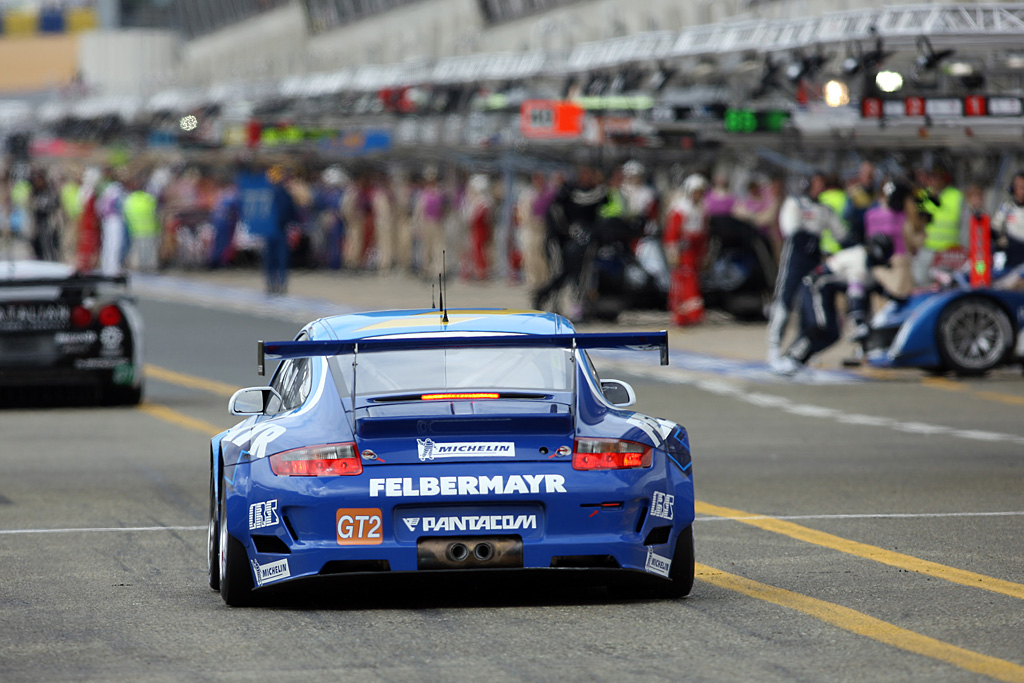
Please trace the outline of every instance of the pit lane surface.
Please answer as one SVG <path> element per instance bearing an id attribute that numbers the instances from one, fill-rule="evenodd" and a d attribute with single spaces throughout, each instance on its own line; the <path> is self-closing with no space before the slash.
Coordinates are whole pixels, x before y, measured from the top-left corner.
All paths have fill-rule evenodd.
<path id="1" fill-rule="evenodd" d="M 254 339 L 291 339 L 298 326 L 294 322 L 144 299 L 149 370 L 145 405 L 138 409 L 63 408 L 0 410 L 0 616 L 0 680 L 612 680 L 635 679 L 733 681 L 862 680 L 1024 681 L 1024 420 L 1024 381 L 1009 372 L 987 380 L 923 382 L 915 372 L 884 382 L 816 386 L 749 383 L 639 365 L 611 365 L 603 374 L 633 381 L 643 411 L 683 422 L 691 432 L 699 509 L 695 530 L 699 576 L 690 597 L 677 601 L 626 600 L 602 589 L 544 582 L 513 585 L 399 581 L 334 583 L 286 596 L 261 609 L 229 609 L 206 587 L 207 435 L 236 422 L 224 409 L 231 388 L 256 384 Z"/>

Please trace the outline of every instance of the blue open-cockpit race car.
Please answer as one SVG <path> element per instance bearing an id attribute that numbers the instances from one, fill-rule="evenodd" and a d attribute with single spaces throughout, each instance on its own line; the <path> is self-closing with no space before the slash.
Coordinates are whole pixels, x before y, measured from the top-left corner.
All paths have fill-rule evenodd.
<path id="1" fill-rule="evenodd" d="M 633 387 L 622 381 L 600 378 L 588 352 L 595 349 L 655 350 L 668 363 L 667 333 L 580 333 L 562 316 L 532 310 L 430 310 L 361 313 L 320 319 L 306 325 L 293 341 L 259 343 L 260 370 L 267 359 L 280 361 L 269 386 L 242 389 L 230 399 L 229 409 L 246 420 L 212 439 L 210 459 L 209 583 L 229 605 L 254 604 L 271 588 L 316 577 L 411 572 L 589 572 L 626 579 L 624 584 L 664 598 L 688 595 L 694 577 L 694 495 L 688 434 L 679 424 L 635 412 Z"/>

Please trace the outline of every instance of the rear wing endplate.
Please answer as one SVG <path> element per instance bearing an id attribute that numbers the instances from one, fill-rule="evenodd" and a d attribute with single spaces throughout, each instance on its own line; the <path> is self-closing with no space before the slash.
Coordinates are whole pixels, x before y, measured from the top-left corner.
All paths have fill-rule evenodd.
<path id="1" fill-rule="evenodd" d="M 661 365 L 668 365 L 668 331 L 657 332 L 623 333 L 582 333 L 546 335 L 514 334 L 486 336 L 456 335 L 439 335 L 410 338 L 401 337 L 352 340 L 258 342 L 258 373 L 264 375 L 266 359 L 277 360 L 308 357 L 409 350 L 426 350 L 460 348 L 529 348 L 624 349 L 644 351 L 659 350 Z"/>

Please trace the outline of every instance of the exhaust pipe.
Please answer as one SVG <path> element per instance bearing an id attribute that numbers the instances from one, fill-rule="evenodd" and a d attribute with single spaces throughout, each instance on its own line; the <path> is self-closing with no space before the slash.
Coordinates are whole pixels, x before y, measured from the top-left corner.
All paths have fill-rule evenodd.
<path id="1" fill-rule="evenodd" d="M 417 543 L 417 565 L 419 569 L 467 569 L 490 568 L 523 568 L 523 543 L 520 537 L 512 536 L 488 536 L 486 537 L 443 537 L 421 538 Z"/>
<path id="2" fill-rule="evenodd" d="M 460 563 L 466 560 L 469 556 L 470 552 L 468 548 L 464 543 L 458 542 L 449 545 L 446 551 L 447 558 L 451 561 Z"/>

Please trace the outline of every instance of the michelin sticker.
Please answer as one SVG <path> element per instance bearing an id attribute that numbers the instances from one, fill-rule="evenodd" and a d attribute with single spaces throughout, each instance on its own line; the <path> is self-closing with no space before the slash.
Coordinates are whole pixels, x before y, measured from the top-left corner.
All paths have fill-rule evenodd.
<path id="1" fill-rule="evenodd" d="M 403 477 L 373 478 L 369 479 L 369 495 L 373 498 L 383 495 L 385 497 L 415 497 L 485 495 L 491 494 L 498 495 L 556 493 L 566 493 L 565 478 L 557 474 L 525 474 L 505 476 L 483 476 Z"/>
<path id="2" fill-rule="evenodd" d="M 515 457 L 515 444 L 511 442 L 491 442 L 441 443 L 428 439 L 417 439 L 417 448 L 420 461 L 428 461 L 445 458 L 483 457 Z"/>
<path id="3" fill-rule="evenodd" d="M 278 507 L 278 499 L 268 501 L 256 503 L 249 506 L 248 522 L 250 530 L 254 530 L 272 526 L 279 524 Z"/>
<path id="4" fill-rule="evenodd" d="M 261 565 L 256 560 L 252 560 L 252 564 L 258 587 L 290 577 L 290 571 L 287 558 L 267 564 Z"/>
<path id="5" fill-rule="evenodd" d="M 645 569 L 649 572 L 669 579 L 671 565 L 672 561 L 668 558 L 655 554 L 652 547 L 648 547 Z"/>
<path id="6" fill-rule="evenodd" d="M 650 514 L 653 517 L 659 517 L 670 521 L 674 519 L 674 495 L 655 491 L 652 496 Z"/>

